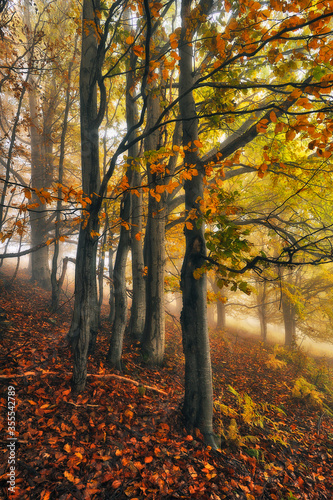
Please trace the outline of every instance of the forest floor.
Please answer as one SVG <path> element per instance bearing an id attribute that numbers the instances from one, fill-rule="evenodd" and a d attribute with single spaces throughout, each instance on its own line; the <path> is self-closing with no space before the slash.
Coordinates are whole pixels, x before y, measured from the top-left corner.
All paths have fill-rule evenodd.
<path id="1" fill-rule="evenodd" d="M 39 500 L 176 499 L 333 499 L 333 397 L 332 372 L 325 360 L 308 357 L 300 351 L 290 352 L 272 346 L 266 347 L 257 341 L 217 331 L 211 331 L 211 345 L 214 380 L 214 421 L 221 448 L 215 452 L 204 446 L 200 432 L 188 433 L 184 428 L 180 413 L 183 394 L 183 357 L 179 323 L 168 317 L 165 365 L 158 369 L 149 369 L 141 363 L 138 346 L 126 340 L 123 372 L 112 373 L 105 363 L 110 326 L 104 321 L 98 338 L 96 355 L 89 360 L 87 387 L 82 395 L 73 399 L 70 391 L 71 355 L 66 339 L 71 317 L 71 304 L 67 303 L 54 315 L 49 312 L 50 293 L 32 286 L 26 277 L 17 278 L 11 288 L 6 287 L 7 277 L 0 276 L 1 337 L 0 368 L 1 397 L 0 444 L 4 460 L 0 460 L 0 498 Z M 15 457 L 15 493 L 9 494 L 8 485 L 9 458 L 7 413 L 13 392 L 15 392 L 15 429 L 17 439 L 11 457 Z"/>

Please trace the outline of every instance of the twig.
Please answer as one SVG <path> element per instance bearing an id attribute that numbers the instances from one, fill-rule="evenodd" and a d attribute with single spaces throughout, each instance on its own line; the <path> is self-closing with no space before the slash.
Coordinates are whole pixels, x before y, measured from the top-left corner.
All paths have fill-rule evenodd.
<path id="1" fill-rule="evenodd" d="M 86 377 L 107 378 L 114 378 L 121 381 L 131 383 L 136 386 L 141 386 L 145 388 L 156 392 L 163 395 L 167 396 L 167 393 L 155 387 L 143 384 L 132 379 L 114 374 L 102 374 L 104 375 L 98 374 L 88 373 Z M 59 375 L 59 372 L 52 372 L 48 371 L 38 372 L 29 371 L 22 374 L 0 374 L 0 379 L 22 378 L 22 377 L 42 375 Z M 71 374 L 65 371 L 65 375 L 71 375 Z"/>

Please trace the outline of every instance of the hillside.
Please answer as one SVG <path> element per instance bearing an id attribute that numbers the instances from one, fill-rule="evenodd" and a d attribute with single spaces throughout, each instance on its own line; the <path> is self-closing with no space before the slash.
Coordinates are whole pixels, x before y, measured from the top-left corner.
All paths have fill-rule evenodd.
<path id="1" fill-rule="evenodd" d="M 184 429 L 180 414 L 183 390 L 183 359 L 179 324 L 170 317 L 167 327 L 167 352 L 165 364 L 162 369 L 147 369 L 140 361 L 138 346 L 126 341 L 123 373 L 112 373 L 104 363 L 110 326 L 104 321 L 98 340 L 96 356 L 89 361 L 87 390 L 80 397 L 73 399 L 70 390 L 71 354 L 65 338 L 71 318 L 70 301 L 53 316 L 48 311 L 49 293 L 35 287 L 23 276 L 16 280 L 9 291 L 6 287 L 6 277 L 2 275 L 0 285 L 1 329 L 1 448 L 5 457 L 0 466 L 0 498 L 81 500 L 202 498 L 207 499 L 333 499 L 333 397 L 332 372 L 325 360 L 310 358 L 299 351 L 291 353 L 279 348 L 265 347 L 256 341 L 215 331 L 211 333 L 211 348 L 214 377 L 216 433 L 220 436 L 221 450 L 215 453 L 204 446 L 199 431 L 190 433 Z M 14 387 L 16 408 L 15 493 L 8 497 L 7 398 L 8 386 Z"/>

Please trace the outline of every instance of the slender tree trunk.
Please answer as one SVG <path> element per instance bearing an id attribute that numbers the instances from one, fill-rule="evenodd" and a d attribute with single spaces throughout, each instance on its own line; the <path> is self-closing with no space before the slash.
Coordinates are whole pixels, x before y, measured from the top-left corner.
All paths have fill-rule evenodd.
<path id="1" fill-rule="evenodd" d="M 131 240 L 132 266 L 133 299 L 132 300 L 130 324 L 130 335 L 137 340 L 141 338 L 144 329 L 146 301 L 145 302 L 146 290 L 146 286 L 144 276 L 144 261 L 142 240 L 141 236 L 142 230 L 142 193 L 140 189 L 131 194 Z M 131 130 L 136 124 L 138 113 L 135 89 L 135 69 L 137 57 L 132 51 L 129 63 L 129 69 L 126 82 L 127 87 L 126 92 L 126 110 L 127 130 Z M 138 188 L 141 184 L 141 175 L 138 169 L 139 167 L 135 160 L 139 155 L 139 144 L 135 144 L 129 149 L 128 154 L 132 168 L 131 179 L 131 187 Z M 136 137 L 134 132 L 132 138 Z"/>
<path id="2" fill-rule="evenodd" d="M 91 198 L 91 204 L 86 207 L 88 218 L 81 223 L 77 251 L 75 275 L 75 298 L 72 322 L 68 337 L 72 344 L 73 358 L 73 372 L 72 383 L 73 391 L 77 393 L 83 391 L 86 383 L 88 350 L 90 342 L 94 345 L 97 333 L 98 323 L 98 310 L 96 272 L 97 236 L 99 227 L 98 214 L 98 201 L 93 193 L 98 193 L 100 183 L 98 125 L 97 118 L 97 97 L 96 76 L 97 54 L 97 42 L 95 24 L 99 23 L 95 16 L 94 7 L 99 10 L 99 1 L 83 0 L 82 48 L 80 75 L 80 108 L 81 130 L 81 162 L 83 190 L 85 194 Z"/>
<path id="3" fill-rule="evenodd" d="M 144 360 L 151 365 L 159 365 L 163 362 L 165 346 L 165 316 L 164 293 L 165 253 L 165 229 L 167 210 L 165 192 L 160 195 L 156 192 L 156 186 L 164 183 L 163 175 L 151 171 L 152 165 L 148 163 L 148 179 L 150 187 L 148 206 L 148 219 L 145 238 L 145 250 L 146 264 L 148 269 L 146 279 L 146 311 L 145 326 L 141 342 L 141 347 Z M 151 93 L 149 97 L 147 112 L 147 119 L 152 126 L 160 114 L 160 103 L 159 97 Z M 158 149 L 160 144 L 160 132 L 156 131 L 145 140 L 145 151 L 154 151 Z"/>
<path id="4" fill-rule="evenodd" d="M 136 194 L 131 194 L 132 200 L 132 207 L 131 220 L 132 224 L 131 229 L 131 241 L 132 263 L 133 297 L 132 302 L 130 324 L 130 333 L 134 340 L 140 340 L 144 331 L 146 308 L 146 286 L 144 274 L 144 260 L 142 240 L 142 193 L 140 192 L 138 197 Z M 133 170 L 133 174 L 132 186 L 141 186 L 141 176 L 139 172 Z"/>
<path id="5" fill-rule="evenodd" d="M 114 285 L 113 268 L 114 270 L 113 261 L 114 250 L 113 247 L 112 234 L 110 234 L 109 237 L 109 292 L 109 315 L 108 320 L 112 326 L 115 316 L 115 300 Z"/>
<path id="6" fill-rule="evenodd" d="M 40 133 L 39 114 L 36 92 L 36 84 L 30 72 L 28 81 L 29 87 L 30 134 L 31 150 L 31 186 L 39 190 L 47 187 L 48 175 L 47 169 L 44 169 L 45 157 L 43 159 L 43 141 L 47 140 L 46 136 Z M 41 286 L 46 289 L 50 289 L 50 275 L 48 246 L 44 246 L 40 250 L 31 253 L 30 261 L 31 265 L 31 278 Z M 30 213 L 31 243 L 32 248 L 44 242 L 47 238 L 47 226 L 43 212 L 44 207 L 39 197 L 33 192 L 32 197 L 32 203 L 38 203 L 40 206 Z M 26 22 L 28 29 L 28 33 L 32 33 L 30 18 L 30 9 L 29 2 L 26 0 L 25 4 Z M 33 68 L 34 62 L 34 44 L 33 41 L 29 59 L 29 63 Z"/>
<path id="7" fill-rule="evenodd" d="M 267 310 L 266 297 L 267 283 L 265 279 L 262 284 L 260 281 L 258 284 L 258 312 L 260 324 L 261 336 L 262 341 L 265 343 L 267 342 Z"/>
<path id="8" fill-rule="evenodd" d="M 282 307 L 284 323 L 285 331 L 285 346 L 289 348 L 294 348 L 296 345 L 296 312 L 294 306 L 287 295 L 283 294 L 282 299 Z"/>
<path id="9" fill-rule="evenodd" d="M 101 309 L 103 304 L 104 292 L 104 277 L 105 255 L 106 250 L 107 232 L 107 224 L 105 227 L 103 238 L 101 244 L 100 251 L 100 255 L 98 267 L 98 327 L 101 323 Z"/>
<path id="10" fill-rule="evenodd" d="M 121 360 L 124 334 L 127 322 L 127 314 L 128 316 L 127 305 L 126 276 L 126 267 L 127 259 L 130 248 L 130 229 L 127 222 L 130 220 L 131 206 L 131 197 L 128 191 L 123 197 L 120 216 L 126 225 L 121 225 L 120 236 L 113 273 L 114 295 L 115 301 L 115 314 L 107 359 L 108 364 L 118 370 L 121 370 Z M 129 168 L 127 172 L 128 176 L 131 173 Z"/>
<path id="11" fill-rule="evenodd" d="M 202 432 L 207 443 L 216 449 L 213 431 L 213 397 L 212 376 L 207 319 L 207 277 L 203 274 L 198 280 L 194 276 L 194 272 L 202 266 L 206 252 L 203 225 L 196 226 L 197 220 L 190 219 L 185 228 L 186 248 L 181 274 L 181 287 L 183 295 L 183 306 L 181 317 L 183 340 L 183 346 L 185 357 L 185 395 L 183 409 L 183 414 L 188 428 L 198 427 Z M 197 168 L 197 175 L 193 175 L 192 179 L 185 182 L 185 209 L 188 216 L 200 217 L 200 201 L 203 197 L 203 174 L 194 141 L 198 141 L 198 122 L 193 94 L 189 90 L 193 84 L 193 47 L 191 41 L 191 29 L 190 25 L 191 13 L 191 1 L 183 0 L 181 12 L 182 22 L 182 28 L 179 46 L 180 64 L 180 71 L 179 90 L 181 98 L 180 103 L 180 111 L 183 124 L 183 146 L 190 149 L 185 149 L 185 168 Z"/>
<path id="12" fill-rule="evenodd" d="M 58 191 L 57 209 L 55 229 L 55 235 L 54 252 L 52 261 L 51 278 L 52 293 L 51 298 L 51 311 L 55 311 L 59 308 L 59 304 L 62 281 L 57 279 L 58 261 L 60 246 L 60 239 L 59 241 L 60 233 L 61 216 L 62 202 L 62 191 L 60 185 Z M 58 173 L 58 182 L 61 186 L 63 182 L 64 165 L 66 140 L 68 124 L 68 119 L 70 107 L 70 99 L 71 79 L 72 69 L 74 61 L 73 60 L 69 63 L 68 72 L 68 83 L 66 91 L 66 96 L 63 125 L 60 141 L 60 149 Z M 74 58 L 76 54 L 77 42 L 77 37 L 75 38 L 74 53 Z"/>
<path id="13" fill-rule="evenodd" d="M 220 288 L 219 288 L 214 280 L 211 280 L 211 284 L 214 292 L 217 296 L 216 304 L 217 316 L 216 323 L 216 327 L 224 330 L 226 327 L 226 308 L 225 303 L 220 300 L 220 297 L 222 292 Z"/>

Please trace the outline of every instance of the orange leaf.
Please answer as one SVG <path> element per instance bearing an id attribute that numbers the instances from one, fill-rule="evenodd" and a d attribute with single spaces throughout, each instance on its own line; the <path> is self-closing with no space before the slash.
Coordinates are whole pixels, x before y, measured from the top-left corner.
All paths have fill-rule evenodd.
<path id="1" fill-rule="evenodd" d="M 133 51 L 137 56 L 141 56 L 144 50 L 143 47 L 136 45 L 134 46 L 133 47 Z"/>
<path id="2" fill-rule="evenodd" d="M 140 232 L 135 234 L 135 239 L 138 241 L 142 240 L 141 239 L 141 233 Z"/>
<path id="3" fill-rule="evenodd" d="M 25 188 L 24 191 L 25 197 L 29 199 L 31 199 L 31 191 L 27 188 Z"/>
<path id="4" fill-rule="evenodd" d="M 153 461 L 153 457 L 151 456 L 145 457 L 145 460 L 144 460 L 146 464 L 151 463 Z"/>
<path id="5" fill-rule="evenodd" d="M 170 56 L 174 58 L 172 59 L 179 60 L 180 60 L 180 56 L 178 55 L 176 51 L 171 51 L 170 55 L 172 55 Z"/>
<path id="6" fill-rule="evenodd" d="M 133 43 L 134 41 L 134 37 L 131 35 L 127 37 L 125 41 L 127 45 L 128 44 L 129 45 Z"/>
<path id="7" fill-rule="evenodd" d="M 65 470 L 64 475 L 70 482 L 74 482 L 75 480 L 74 476 L 70 472 L 66 471 Z"/>
<path id="8" fill-rule="evenodd" d="M 278 122 L 277 121 L 277 117 L 274 111 L 271 111 L 270 116 L 270 120 L 274 123 Z"/>
<path id="9" fill-rule="evenodd" d="M 112 482 L 112 487 L 113 489 L 117 489 L 122 483 L 122 481 L 118 480 L 116 480 Z"/>
<path id="10" fill-rule="evenodd" d="M 291 141 L 295 138 L 296 134 L 296 131 L 292 129 L 290 129 L 286 132 L 286 136 L 285 136 L 287 141 Z"/>

